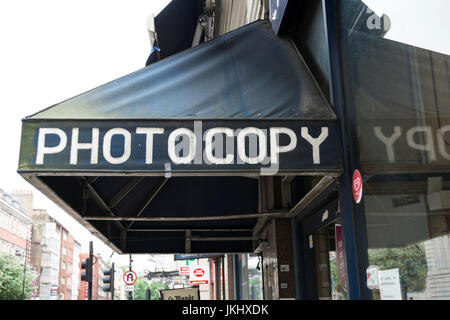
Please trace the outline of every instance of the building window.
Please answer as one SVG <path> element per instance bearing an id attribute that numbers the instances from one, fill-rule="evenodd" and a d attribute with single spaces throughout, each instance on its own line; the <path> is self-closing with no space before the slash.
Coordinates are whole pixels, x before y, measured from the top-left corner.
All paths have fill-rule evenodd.
<path id="1" fill-rule="evenodd" d="M 449 279 L 450 269 L 450 233 L 449 229 L 450 167 L 450 97 L 448 88 L 450 84 L 450 50 L 445 41 L 435 41 L 445 36 L 444 31 L 450 27 L 449 21 L 444 18 L 450 7 L 448 2 L 440 6 L 427 2 L 414 0 L 408 1 L 408 6 L 397 1 L 341 0 L 336 2 L 343 73 L 346 113 L 356 120 L 360 170 L 363 176 L 363 197 L 366 225 L 366 230 L 357 230 L 367 234 L 368 244 L 368 262 L 379 274 L 381 279 L 398 279 L 389 285 L 391 293 L 395 291 L 395 299 L 450 299 Z M 384 295 L 388 287 L 388 281 L 380 281 L 378 289 L 375 284 L 372 292 L 374 299 L 388 299 Z M 421 16 L 420 30 L 414 16 Z"/>
<path id="2" fill-rule="evenodd" d="M 64 247 L 63 246 L 62 251 L 63 255 L 66 255 L 66 248 Z"/>

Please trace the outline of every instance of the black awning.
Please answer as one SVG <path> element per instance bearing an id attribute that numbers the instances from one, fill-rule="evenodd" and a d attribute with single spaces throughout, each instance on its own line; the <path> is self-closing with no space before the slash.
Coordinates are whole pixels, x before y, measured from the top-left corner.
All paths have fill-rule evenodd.
<path id="1" fill-rule="evenodd" d="M 268 174 L 290 175 L 303 174 L 339 174 L 342 168 L 340 134 L 336 116 L 324 98 L 291 40 L 277 37 L 267 21 L 258 21 L 216 39 L 179 53 L 147 67 L 41 111 L 23 119 L 19 173 L 119 252 L 141 253 L 158 252 L 164 253 L 251 252 L 253 242 L 252 233 L 258 214 L 258 176 Z"/>

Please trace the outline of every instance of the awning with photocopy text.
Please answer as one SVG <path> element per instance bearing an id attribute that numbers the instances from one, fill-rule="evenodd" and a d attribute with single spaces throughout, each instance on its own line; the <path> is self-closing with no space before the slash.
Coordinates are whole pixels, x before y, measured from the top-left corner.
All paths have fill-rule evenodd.
<path id="1" fill-rule="evenodd" d="M 19 165 L 18 172 L 116 250 L 123 253 L 172 253 L 247 252 L 252 250 L 251 231 L 258 216 L 258 177 L 266 175 L 341 174 L 342 162 L 339 123 L 331 107 L 323 96 L 291 39 L 275 35 L 268 21 L 258 21 L 207 42 L 164 59 L 147 67 L 50 107 L 23 119 Z M 204 238 L 216 239 L 220 236 L 236 236 L 236 241 L 209 242 L 199 239 L 202 229 Z M 196 239 L 186 246 L 186 231 L 191 239 Z M 197 239 L 191 230 L 200 230 Z M 226 231 L 213 231 L 221 228 Z"/>

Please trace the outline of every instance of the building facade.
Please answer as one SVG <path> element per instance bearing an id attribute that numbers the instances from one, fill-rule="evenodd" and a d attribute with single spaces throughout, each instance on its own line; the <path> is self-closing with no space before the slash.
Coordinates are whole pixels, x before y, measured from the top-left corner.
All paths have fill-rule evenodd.
<path id="1" fill-rule="evenodd" d="M 34 299 L 49 300 L 71 300 L 73 293 L 72 284 L 74 275 L 77 275 L 78 268 L 74 268 L 75 240 L 68 230 L 60 223 L 49 215 L 46 209 L 33 209 L 33 195 L 31 191 L 18 191 L 14 195 L 21 200 L 30 215 L 33 225 L 31 242 L 30 259 L 31 264 L 38 274 L 37 279 L 38 288 Z M 78 295 L 78 289 L 74 292 Z"/>
<path id="2" fill-rule="evenodd" d="M 7 193 L 0 189 L 0 253 L 16 256 L 23 265 L 25 262 L 30 263 L 30 259 L 29 255 L 31 247 L 32 222 L 24 206 L 18 198 L 12 194 Z"/>
<path id="3" fill-rule="evenodd" d="M 80 262 L 81 244 L 75 240 L 74 242 L 73 249 L 73 261 L 72 266 L 73 264 L 72 273 L 72 300 L 78 300 L 79 289 L 80 281 L 81 281 L 80 268 L 77 266 L 80 266 Z"/>
<path id="4" fill-rule="evenodd" d="M 59 280 L 58 295 L 61 300 L 72 300 L 72 288 L 73 266 L 74 240 L 73 236 L 63 227 L 61 225 L 59 232 L 61 234 L 60 263 L 60 273 Z"/>

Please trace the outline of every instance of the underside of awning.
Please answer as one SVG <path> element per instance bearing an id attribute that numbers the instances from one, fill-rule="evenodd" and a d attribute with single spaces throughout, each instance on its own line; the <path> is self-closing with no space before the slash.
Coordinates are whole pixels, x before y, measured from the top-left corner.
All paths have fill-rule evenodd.
<path id="1" fill-rule="evenodd" d="M 138 71 L 41 111 L 23 120 L 19 172 L 22 176 L 119 253 L 206 253 L 251 252 L 261 240 L 254 231 L 259 219 L 263 217 L 290 217 L 322 190 L 326 189 L 342 169 L 340 134 L 336 116 L 322 95 L 304 62 L 291 40 L 277 37 L 267 21 L 258 21 L 213 40 L 162 60 Z M 260 210 L 260 177 L 266 175 L 316 175 L 324 177 L 304 199 L 291 208 L 270 212 Z"/>

